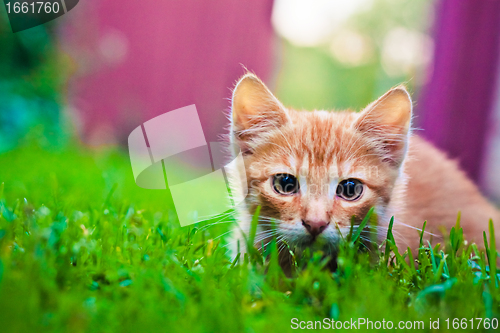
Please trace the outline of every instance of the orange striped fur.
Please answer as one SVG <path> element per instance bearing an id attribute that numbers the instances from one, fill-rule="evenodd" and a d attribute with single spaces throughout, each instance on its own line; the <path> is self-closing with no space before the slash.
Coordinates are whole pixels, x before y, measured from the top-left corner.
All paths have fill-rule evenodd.
<path id="1" fill-rule="evenodd" d="M 412 100 L 404 87 L 394 88 L 360 112 L 295 111 L 284 107 L 254 74 L 246 74 L 237 84 L 233 93 L 231 138 L 243 151 L 247 176 L 233 182 L 233 191 L 239 191 L 244 185 L 238 182 L 246 181 L 249 191 L 244 204 L 239 210 L 239 227 L 235 229 L 235 240 L 242 239 L 241 231 L 248 232 L 252 215 L 258 206 L 262 206 L 255 245 L 260 247 L 276 235 L 279 243 L 281 265 L 287 270 L 290 262 L 288 251 L 283 251 L 285 242 L 296 252 L 310 246 L 334 255 L 340 239 L 348 234 L 352 216 L 357 226 L 372 206 L 379 217 L 377 226 L 363 234 L 367 247 L 374 238 L 379 242 L 385 237 L 390 217 L 395 216 L 394 233 L 399 248 L 403 250 L 408 246 L 414 250 L 418 248 L 419 230 L 427 219 L 426 238 L 442 243 L 441 228 L 448 230 L 454 225 L 459 211 L 466 239 L 482 243 L 482 233 L 487 227 L 490 217 L 494 220 L 498 236 L 500 233 L 500 214 L 480 193 L 477 188 L 458 167 L 456 163 L 423 139 L 411 133 Z M 349 201 L 335 195 L 338 183 L 346 179 L 357 179 L 364 185 L 360 199 Z M 301 190 L 296 193 L 285 195 L 278 193 L 273 186 L 274 175 L 283 173 L 293 175 L 298 181 Z M 315 223 L 325 228 L 315 237 L 307 228 Z M 275 232 L 271 227 L 274 220 L 277 226 Z"/>

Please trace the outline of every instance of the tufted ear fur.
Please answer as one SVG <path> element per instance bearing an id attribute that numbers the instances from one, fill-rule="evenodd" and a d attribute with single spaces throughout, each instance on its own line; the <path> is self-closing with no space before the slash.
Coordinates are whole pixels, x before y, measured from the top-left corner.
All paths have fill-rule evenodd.
<path id="1" fill-rule="evenodd" d="M 410 95 L 403 86 L 399 86 L 390 90 L 376 101 L 367 106 L 363 111 L 355 124 L 355 128 L 360 131 L 365 135 L 371 136 L 377 141 L 383 152 L 383 160 L 397 166 L 401 165 L 405 157 L 408 143 L 408 138 L 410 129 L 412 112 L 412 103 Z"/>
<path id="2" fill-rule="evenodd" d="M 288 122 L 289 118 L 286 110 L 260 79 L 253 74 L 248 73 L 239 80 L 234 89 L 232 97 L 232 106 L 231 111 L 232 125 L 231 129 L 233 136 L 244 152 L 248 150 L 251 142 L 257 139 L 271 128 L 276 128 L 281 126 Z"/>

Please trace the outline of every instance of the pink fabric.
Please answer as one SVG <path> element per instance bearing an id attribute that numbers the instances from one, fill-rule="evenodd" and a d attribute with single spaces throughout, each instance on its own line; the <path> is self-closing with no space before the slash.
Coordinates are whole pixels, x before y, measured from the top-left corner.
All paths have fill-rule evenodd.
<path id="1" fill-rule="evenodd" d="M 438 4 L 435 38 L 436 43 L 434 61 L 434 71 L 430 81 L 424 89 L 420 103 L 417 107 L 419 112 L 417 119 L 423 130 L 422 134 L 454 158 L 458 158 L 465 171 L 475 180 L 479 179 L 491 109 L 493 105 L 500 47 L 500 2 L 492 0 L 477 1 L 473 0 L 441 0 Z"/>
<path id="2" fill-rule="evenodd" d="M 265 79 L 269 78 L 272 66 L 273 32 L 270 22 L 272 2 L 267 0 L 155 1 L 131 1 L 100 0 L 88 3 L 79 16 L 75 15 L 66 31 L 62 31 L 65 46 L 77 60 L 80 72 L 70 84 L 71 103 L 75 105 L 83 124 L 82 132 L 84 139 L 88 140 L 98 128 L 104 128 L 113 133 L 121 142 L 125 142 L 128 133 L 142 122 L 168 111 L 195 103 L 208 141 L 216 141 L 218 134 L 223 133 L 227 121 L 225 113 L 229 106 L 230 89 L 244 72 L 243 65 Z M 102 50 L 109 47 L 105 35 L 121 35 L 126 49 L 124 58 L 112 64 L 105 61 Z"/>

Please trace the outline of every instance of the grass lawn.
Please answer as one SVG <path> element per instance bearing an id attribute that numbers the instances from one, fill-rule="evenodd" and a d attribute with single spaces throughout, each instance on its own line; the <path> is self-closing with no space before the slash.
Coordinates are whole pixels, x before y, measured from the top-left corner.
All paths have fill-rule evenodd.
<path id="1" fill-rule="evenodd" d="M 115 150 L 89 151 L 77 145 L 60 150 L 48 150 L 28 145 L 0 155 L 0 245 L 0 332 L 152 332 L 275 332 L 294 331 L 291 327 L 324 318 L 347 321 L 365 318 L 373 321 L 392 321 L 395 327 L 403 320 L 406 326 L 422 320 L 426 331 L 431 331 L 429 320 L 439 321 L 440 331 L 455 331 L 454 327 L 468 327 L 463 331 L 481 331 L 498 324 L 500 309 L 499 273 L 488 264 L 495 261 L 496 249 L 471 257 L 474 245 L 463 245 L 460 229 L 453 230 L 442 248 L 424 249 L 411 255 L 419 262 L 418 267 L 405 263 L 405 249 L 389 253 L 381 246 L 379 264 L 370 263 L 369 253 L 358 253 L 355 241 L 343 243 L 338 260 L 339 268 L 334 274 L 321 268 L 326 264 L 319 252 L 297 257 L 298 277 L 285 279 L 276 262 L 275 248 L 270 248 L 264 259 L 255 252 L 245 259 L 248 265 L 232 264 L 226 254 L 227 236 L 222 236 L 231 227 L 231 222 L 213 225 L 209 222 L 180 229 L 166 191 L 140 189 L 134 183 L 127 153 Z M 463 318 L 484 318 L 481 323 L 477 320 L 459 321 Z M 372 331 L 358 322 L 357 330 Z"/>

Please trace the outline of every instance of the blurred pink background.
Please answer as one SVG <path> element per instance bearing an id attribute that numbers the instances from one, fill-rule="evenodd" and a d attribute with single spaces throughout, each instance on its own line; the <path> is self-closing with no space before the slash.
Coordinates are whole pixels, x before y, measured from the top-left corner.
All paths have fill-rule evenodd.
<path id="1" fill-rule="evenodd" d="M 81 124 L 81 136 L 87 143 L 98 144 L 119 142 L 124 143 L 131 130 L 145 121 L 168 111 L 196 103 L 207 141 L 217 141 L 227 121 L 224 113 L 229 107 L 230 88 L 245 71 L 243 65 L 266 80 L 270 78 L 273 62 L 272 52 L 274 36 L 270 21 L 272 2 L 266 0 L 170 1 L 120 1 L 102 0 L 97 2 L 81 2 L 69 26 L 62 30 L 65 47 L 73 58 L 77 60 L 78 74 L 72 79 L 70 103 L 74 106 Z"/>

